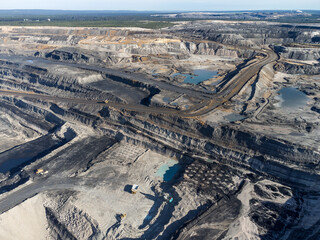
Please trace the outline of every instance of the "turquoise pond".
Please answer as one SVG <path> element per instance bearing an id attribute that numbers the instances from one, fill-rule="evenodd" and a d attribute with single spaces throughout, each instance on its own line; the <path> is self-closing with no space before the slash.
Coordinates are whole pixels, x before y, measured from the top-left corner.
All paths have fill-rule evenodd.
<path id="1" fill-rule="evenodd" d="M 217 71 L 213 71 L 201 69 L 197 69 L 193 71 L 193 74 L 186 74 L 176 73 L 171 76 L 173 77 L 180 76 L 185 76 L 184 83 L 198 84 L 202 82 L 210 79 L 216 76 L 218 76 L 218 72 Z M 214 83 L 211 85 L 216 85 L 220 82 L 218 81 Z"/>
<path id="2" fill-rule="evenodd" d="M 180 167 L 177 161 L 171 160 L 170 160 L 165 164 L 161 165 L 158 170 L 155 174 L 156 176 L 161 177 L 162 177 L 164 181 L 169 181 L 173 178 L 180 168 Z"/>
<path id="3" fill-rule="evenodd" d="M 284 87 L 286 88 L 282 88 L 278 93 L 280 94 L 281 102 L 281 106 L 282 108 L 293 109 L 297 109 L 306 105 L 309 100 L 309 99 L 306 94 L 305 94 L 297 89 L 292 87 Z"/>

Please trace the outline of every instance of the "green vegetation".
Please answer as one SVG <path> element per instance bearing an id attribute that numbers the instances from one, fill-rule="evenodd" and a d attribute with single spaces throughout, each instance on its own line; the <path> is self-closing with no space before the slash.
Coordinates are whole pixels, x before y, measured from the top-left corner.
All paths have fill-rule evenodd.
<path id="1" fill-rule="evenodd" d="M 263 11 L 241 12 L 217 12 L 209 17 L 193 18 L 178 17 L 172 18 L 167 18 L 164 12 L 147 12 L 125 11 L 66 11 L 44 10 L 0 10 L 0 26 L 49 26 L 72 27 L 139 27 L 143 28 L 156 29 L 173 26 L 175 22 L 182 21 L 211 20 L 244 21 L 266 21 L 288 23 L 320 23 L 320 11 L 304 11 L 305 15 L 292 15 L 292 12 L 288 11 Z M 285 14 L 274 19 L 269 17 L 278 13 Z"/>
<path id="2" fill-rule="evenodd" d="M 19 10 L 15 11 L 7 10 L 0 10 L 0 26 L 47 26 L 70 27 L 139 27 L 143 28 L 156 29 L 173 26 L 172 19 L 170 21 L 157 17 L 153 17 L 153 12 L 106 11 L 66 11 L 44 10 Z"/>
<path id="3" fill-rule="evenodd" d="M 97 20 L 93 21 L 93 20 L 68 21 L 50 21 L 46 20 L 40 21 L 28 20 L 30 21 L 0 21 L 0 26 L 47 26 L 70 27 L 137 27 L 151 29 L 158 29 L 166 27 L 170 27 L 174 25 L 173 23 L 165 21 L 117 21 L 111 20 L 101 21 Z"/>

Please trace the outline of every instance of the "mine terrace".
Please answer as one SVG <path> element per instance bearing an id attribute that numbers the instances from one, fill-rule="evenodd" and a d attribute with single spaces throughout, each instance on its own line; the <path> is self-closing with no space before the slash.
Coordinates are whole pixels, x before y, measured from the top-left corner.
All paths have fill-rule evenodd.
<path id="1" fill-rule="evenodd" d="M 235 239 L 296 239 L 318 239 L 320 235 L 320 167 L 320 24 L 297 24 L 263 21 L 202 19 L 187 14 L 186 18 L 195 17 L 194 21 L 180 21 L 161 29 L 152 29 L 133 27 L 67 27 L 45 26 L 0 26 L 0 239 L 6 239 L 8 233 L 15 239 L 96 239 Z M 14 222 L 23 222 L 17 230 Z"/>

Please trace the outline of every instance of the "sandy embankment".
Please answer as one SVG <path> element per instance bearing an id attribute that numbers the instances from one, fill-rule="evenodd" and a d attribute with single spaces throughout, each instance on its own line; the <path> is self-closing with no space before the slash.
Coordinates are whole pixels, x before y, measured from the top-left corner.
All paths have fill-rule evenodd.
<path id="1" fill-rule="evenodd" d="M 43 199 L 41 194 L 27 200 L 14 208 L 0 215 L 0 239 L 5 240 L 18 240 L 44 239 L 48 239 L 47 228 L 47 221 L 44 207 L 43 206 Z"/>

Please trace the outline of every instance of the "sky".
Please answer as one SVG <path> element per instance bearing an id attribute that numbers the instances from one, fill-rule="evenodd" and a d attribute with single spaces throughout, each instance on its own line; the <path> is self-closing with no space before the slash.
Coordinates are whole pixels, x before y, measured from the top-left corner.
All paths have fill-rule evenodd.
<path id="1" fill-rule="evenodd" d="M 211 11 L 234 10 L 296 10 L 301 9 L 320 10 L 320 0 L 1 0 L 0 9 L 44 9 L 67 10 L 144 10 L 167 11 Z"/>

